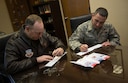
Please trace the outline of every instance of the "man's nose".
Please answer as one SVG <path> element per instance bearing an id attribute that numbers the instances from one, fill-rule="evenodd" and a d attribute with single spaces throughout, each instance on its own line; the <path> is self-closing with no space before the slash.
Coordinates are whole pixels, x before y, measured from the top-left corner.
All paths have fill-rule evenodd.
<path id="1" fill-rule="evenodd" d="M 43 33 L 40 33 L 39 36 L 39 37 L 43 37 L 42 36 Z"/>

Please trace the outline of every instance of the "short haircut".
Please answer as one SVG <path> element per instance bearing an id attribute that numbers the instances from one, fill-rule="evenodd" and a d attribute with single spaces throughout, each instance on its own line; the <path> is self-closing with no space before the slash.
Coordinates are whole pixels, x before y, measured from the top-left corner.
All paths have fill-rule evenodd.
<path id="1" fill-rule="evenodd" d="M 104 7 L 100 7 L 97 9 L 96 10 L 94 13 L 95 14 L 99 13 L 100 15 L 107 18 L 108 17 L 108 13 L 107 9 L 103 8 Z"/>
<path id="2" fill-rule="evenodd" d="M 25 21 L 25 26 L 33 26 L 36 21 L 41 22 L 42 20 L 43 19 L 39 16 L 35 14 L 32 14 L 28 16 Z"/>

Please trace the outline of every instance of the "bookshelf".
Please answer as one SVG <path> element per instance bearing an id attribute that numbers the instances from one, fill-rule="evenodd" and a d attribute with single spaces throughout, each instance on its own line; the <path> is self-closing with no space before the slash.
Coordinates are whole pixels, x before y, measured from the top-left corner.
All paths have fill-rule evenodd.
<path id="1" fill-rule="evenodd" d="M 46 31 L 53 36 L 55 36 L 62 40 L 65 45 L 67 45 L 66 37 L 63 23 L 60 7 L 59 0 L 5 0 L 8 10 L 10 16 L 11 22 L 13 26 L 14 31 L 15 31 L 19 30 L 24 22 L 26 17 L 30 14 L 36 14 L 40 16 L 43 20 Z"/>
<path id="2" fill-rule="evenodd" d="M 65 45 L 67 45 L 65 33 L 63 23 L 60 9 L 59 2 L 58 0 L 29 0 L 28 4 L 29 2 L 29 5 L 30 13 L 39 15 L 43 20 L 46 31 L 53 36 L 55 36 L 62 40 Z"/>

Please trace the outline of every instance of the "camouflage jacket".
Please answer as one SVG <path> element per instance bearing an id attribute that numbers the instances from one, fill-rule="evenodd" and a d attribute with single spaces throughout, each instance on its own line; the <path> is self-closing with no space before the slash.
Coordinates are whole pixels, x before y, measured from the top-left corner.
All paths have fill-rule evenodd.
<path id="1" fill-rule="evenodd" d="M 94 45 L 102 43 L 106 41 L 111 41 L 109 42 L 113 45 L 120 45 L 120 37 L 116 30 L 115 30 L 114 26 L 111 26 L 113 25 L 107 22 L 105 22 L 103 26 L 98 30 L 92 27 L 92 25 L 91 20 L 88 21 L 83 23 L 78 26 L 76 30 L 75 30 L 71 36 L 70 38 L 69 36 L 69 46 L 70 46 L 72 50 L 77 50 L 81 44 L 88 44 L 89 47 Z"/>

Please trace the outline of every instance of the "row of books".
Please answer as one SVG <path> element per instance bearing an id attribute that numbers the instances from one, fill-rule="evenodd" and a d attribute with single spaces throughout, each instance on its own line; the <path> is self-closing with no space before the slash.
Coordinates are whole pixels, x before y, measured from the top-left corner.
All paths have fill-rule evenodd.
<path id="1" fill-rule="evenodd" d="M 38 7 L 39 11 L 40 14 L 44 14 L 51 13 L 51 10 L 50 5 L 45 5 Z"/>
<path id="2" fill-rule="evenodd" d="M 48 17 L 46 21 L 45 19 L 44 22 L 45 24 L 52 23 L 53 22 L 53 18 L 52 17 Z"/>
<path id="3" fill-rule="evenodd" d="M 35 0 L 35 2 L 33 3 L 38 4 L 44 2 L 56 1 L 54 0 Z"/>

